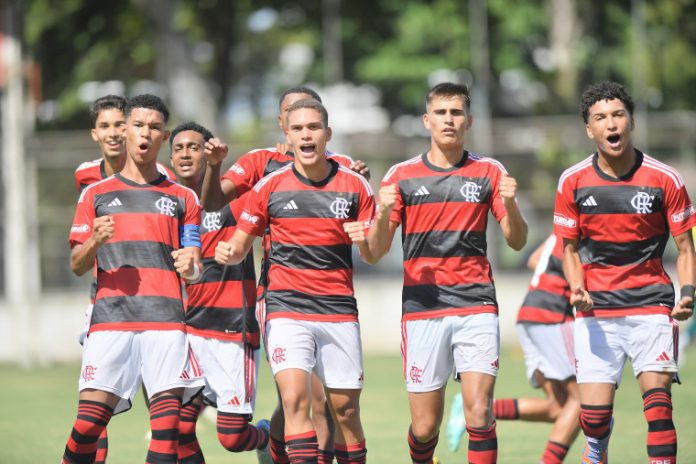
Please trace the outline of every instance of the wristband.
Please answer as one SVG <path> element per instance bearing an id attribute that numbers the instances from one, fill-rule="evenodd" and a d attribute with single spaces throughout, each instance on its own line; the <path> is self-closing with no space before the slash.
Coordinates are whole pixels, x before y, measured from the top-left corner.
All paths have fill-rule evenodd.
<path id="1" fill-rule="evenodd" d="M 193 263 L 193 272 L 191 276 L 187 277 L 181 276 L 189 283 L 193 283 L 197 281 L 198 281 L 201 276 L 202 273 L 200 267 L 197 263 Z"/>
<path id="2" fill-rule="evenodd" d="M 695 290 L 695 286 L 693 285 L 685 285 L 681 287 L 680 296 L 680 300 L 684 298 L 691 298 L 692 302 L 690 306 L 688 307 L 693 308 Z"/>

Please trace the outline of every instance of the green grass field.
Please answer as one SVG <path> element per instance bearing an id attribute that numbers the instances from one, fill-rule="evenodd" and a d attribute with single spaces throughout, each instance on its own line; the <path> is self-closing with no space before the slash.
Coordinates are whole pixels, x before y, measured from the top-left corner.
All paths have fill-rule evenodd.
<path id="1" fill-rule="evenodd" d="M 0 366 L 0 376 L 3 380 L 3 393 L 0 397 L 0 464 L 55 463 L 59 461 L 76 412 L 78 364 L 38 368 L 29 370 L 5 365 Z M 405 436 L 409 423 L 409 417 L 405 391 L 401 377 L 401 362 L 398 356 L 365 356 L 366 382 L 361 404 L 363 423 L 366 431 L 369 461 L 375 463 L 409 463 Z M 611 463 L 630 463 L 645 462 L 645 436 L 646 430 L 639 390 L 629 371 L 618 393 L 615 408 L 615 426 L 610 447 Z M 141 398 L 137 397 L 132 410 L 115 417 L 109 425 L 110 449 L 108 462 L 112 464 L 130 464 L 144 461 L 147 448 L 148 417 Z M 696 463 L 696 443 L 693 439 L 696 429 L 696 347 L 687 352 L 687 362 L 681 374 L 684 385 L 674 387 L 675 421 L 679 436 L 679 458 L 682 463 Z M 498 426 L 499 462 L 503 464 L 537 463 L 551 426 L 545 424 L 499 421 Z M 519 350 L 509 349 L 502 352 L 500 373 L 496 393 L 497 397 L 540 395 L 525 380 L 523 359 Z M 256 464 L 255 452 L 231 455 L 218 444 L 214 425 L 202 417 L 199 423 L 199 436 L 208 464 L 229 463 Z M 268 417 L 275 405 L 275 395 L 268 367 L 264 364 L 260 372 L 256 419 Z M 466 444 L 456 455 L 448 452 L 443 428 L 441 441 L 436 453 L 444 464 L 466 462 Z M 582 446 L 582 435 L 571 450 L 567 462 L 578 462 Z M 458 385 L 451 383 L 448 398 L 452 396 Z"/>

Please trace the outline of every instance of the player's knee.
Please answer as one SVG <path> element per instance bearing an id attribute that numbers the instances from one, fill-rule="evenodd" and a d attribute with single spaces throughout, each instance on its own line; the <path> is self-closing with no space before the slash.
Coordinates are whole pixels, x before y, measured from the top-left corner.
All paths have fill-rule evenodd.
<path id="1" fill-rule="evenodd" d="M 218 439 L 221 445 L 226 449 L 231 452 L 241 452 L 245 450 L 245 446 L 248 440 L 247 434 L 243 434 L 237 433 L 233 434 L 229 434 L 218 432 Z"/>
<path id="2" fill-rule="evenodd" d="M 419 421 L 419 423 L 411 423 L 411 432 L 418 442 L 425 443 L 431 440 L 439 434 L 439 425 L 434 421 Z"/>
<path id="3" fill-rule="evenodd" d="M 338 421 L 343 424 L 347 424 L 359 421 L 360 410 L 357 400 L 347 400 L 349 401 L 344 401 L 338 404 L 333 405 L 337 420 Z"/>
<path id="4" fill-rule="evenodd" d="M 490 402 L 486 399 L 481 399 L 473 401 L 465 407 L 465 413 L 466 423 L 474 427 L 480 428 L 489 426 L 493 420 L 493 414 Z"/>
<path id="5" fill-rule="evenodd" d="M 282 407 L 285 415 L 295 415 L 301 413 L 309 415 L 310 404 L 305 395 L 300 392 L 293 390 L 284 392 L 282 399 Z"/>

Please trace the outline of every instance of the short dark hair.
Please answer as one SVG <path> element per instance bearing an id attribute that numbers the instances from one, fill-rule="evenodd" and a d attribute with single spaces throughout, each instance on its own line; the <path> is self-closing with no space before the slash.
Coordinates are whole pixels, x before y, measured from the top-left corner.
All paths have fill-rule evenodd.
<path id="1" fill-rule="evenodd" d="M 609 81 L 605 81 L 592 85 L 583 92 L 580 105 L 580 113 L 585 123 L 588 122 L 590 107 L 599 101 L 616 99 L 621 100 L 631 117 L 633 115 L 634 107 L 634 103 L 630 95 L 624 86 L 616 82 Z"/>
<path id="2" fill-rule="evenodd" d="M 470 111 L 471 97 L 469 87 L 464 84 L 460 84 L 445 82 L 436 85 L 429 90 L 426 96 L 426 109 L 432 101 L 434 97 L 462 97 L 464 101 L 467 113 Z"/>
<path id="3" fill-rule="evenodd" d="M 173 146 L 174 139 L 178 133 L 186 131 L 193 131 L 201 134 L 205 142 L 214 137 L 212 133 L 206 128 L 194 122 L 190 121 L 180 124 L 172 130 L 170 138 L 170 150 Z"/>
<path id="4" fill-rule="evenodd" d="M 321 114 L 321 118 L 324 125 L 324 128 L 328 128 L 328 113 L 326 109 L 321 102 L 313 99 L 303 99 L 295 102 L 287 108 L 287 115 L 288 119 L 291 112 L 301 109 L 305 108 L 309 109 L 313 109 L 317 111 Z"/>
<path id="5" fill-rule="evenodd" d="M 165 123 L 169 121 L 169 110 L 162 100 L 157 96 L 150 94 L 141 94 L 143 95 L 138 95 L 129 99 L 124 112 L 127 120 L 134 108 L 140 108 L 151 109 L 159 112 L 163 115 Z"/>
<path id="6" fill-rule="evenodd" d="M 281 94 L 279 101 L 279 107 L 281 107 L 282 103 L 286 96 L 293 94 L 304 94 L 309 95 L 315 100 L 322 103 L 322 99 L 316 91 L 308 87 L 304 86 L 296 86 L 298 87 L 293 87 L 286 90 Z"/>
<path id="7" fill-rule="evenodd" d="M 127 102 L 125 97 L 110 94 L 105 96 L 101 97 L 94 101 L 90 108 L 89 112 L 93 125 L 96 124 L 96 121 L 101 111 L 112 109 L 116 109 L 125 113 L 125 109 Z"/>

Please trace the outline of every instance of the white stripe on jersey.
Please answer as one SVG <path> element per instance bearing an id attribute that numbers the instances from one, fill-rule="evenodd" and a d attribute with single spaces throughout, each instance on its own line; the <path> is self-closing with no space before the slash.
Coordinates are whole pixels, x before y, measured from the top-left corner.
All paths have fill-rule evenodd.
<path id="1" fill-rule="evenodd" d="M 253 188 L 257 193 L 258 193 L 263 186 L 272 178 L 284 172 L 289 169 L 292 169 L 293 163 L 291 163 L 282 167 L 262 178 Z"/>
<path id="2" fill-rule="evenodd" d="M 84 196 L 87 192 L 88 191 L 97 185 L 106 181 L 112 178 L 114 176 L 113 175 L 106 178 L 93 183 L 88 185 L 84 188 L 80 194 L 78 201 L 80 204 L 83 200 Z"/>
<path id="3" fill-rule="evenodd" d="M 491 158 L 482 156 L 474 153 L 469 152 L 469 158 L 477 162 L 483 162 L 492 164 L 498 167 L 503 174 L 507 174 L 505 167 L 498 161 Z"/>
<path id="4" fill-rule="evenodd" d="M 101 163 L 102 159 L 102 158 L 91 161 L 88 161 L 84 162 L 79 165 L 78 166 L 75 171 L 76 172 L 92 167 Z"/>
<path id="5" fill-rule="evenodd" d="M 562 192 L 562 186 L 566 179 L 573 174 L 583 169 L 592 164 L 592 160 L 594 155 L 594 153 L 587 158 L 572 166 L 564 171 L 560 176 L 557 189 L 559 193 Z"/>
<path id="6" fill-rule="evenodd" d="M 383 178 L 382 182 L 387 182 L 397 169 L 404 166 L 417 163 L 421 160 L 422 154 L 419 154 L 412 158 L 402 162 L 398 163 L 390 168 L 387 172 Z"/>
<path id="7" fill-rule="evenodd" d="M 368 192 L 370 196 L 374 196 L 374 193 L 371 186 L 367 180 L 360 174 L 344 166 L 339 164 L 339 170 L 343 172 L 345 172 L 353 176 L 355 176 L 359 178 L 364 186 Z"/>
<path id="8" fill-rule="evenodd" d="M 684 185 L 683 180 L 678 172 L 673 168 L 645 154 L 644 155 L 643 165 L 647 167 L 661 172 L 671 178 L 675 184 L 677 189 L 681 189 Z"/>

